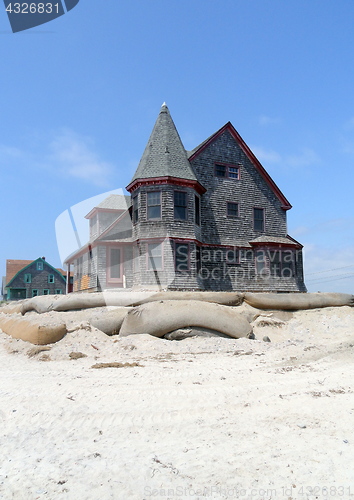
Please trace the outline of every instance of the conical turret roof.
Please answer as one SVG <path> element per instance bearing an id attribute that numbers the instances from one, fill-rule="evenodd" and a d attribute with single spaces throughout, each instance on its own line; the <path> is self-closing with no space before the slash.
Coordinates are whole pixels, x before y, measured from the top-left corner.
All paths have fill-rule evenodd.
<path id="1" fill-rule="evenodd" d="M 141 179 L 170 176 L 171 177 L 196 181 L 197 179 L 189 162 L 187 155 L 167 106 L 164 102 L 162 106 L 154 127 L 137 169 L 131 182 Z"/>

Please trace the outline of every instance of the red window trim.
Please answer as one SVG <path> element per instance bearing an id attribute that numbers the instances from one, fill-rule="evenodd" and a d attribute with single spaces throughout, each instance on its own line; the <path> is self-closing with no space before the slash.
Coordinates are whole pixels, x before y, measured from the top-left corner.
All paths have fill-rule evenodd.
<path id="1" fill-rule="evenodd" d="M 214 176 L 221 179 L 229 179 L 235 181 L 242 179 L 241 178 L 241 170 L 242 164 L 231 164 L 218 161 L 214 163 Z M 216 171 L 217 164 L 218 165 L 226 167 L 226 173 L 225 177 L 217 176 Z M 229 172 L 229 168 L 237 168 L 238 170 L 238 177 L 230 177 Z"/>
<path id="2" fill-rule="evenodd" d="M 296 277 L 297 273 L 296 270 L 298 263 L 297 254 L 298 256 L 297 250 L 293 248 L 285 247 L 276 248 L 275 252 L 278 251 L 280 256 L 280 261 L 279 261 L 281 268 L 281 273 L 283 269 L 283 257 L 282 259 L 283 252 L 292 252 L 293 256 L 293 260 L 292 261 L 293 265 L 292 272 L 292 276 L 273 276 L 270 271 L 271 271 L 271 266 L 272 262 L 270 260 L 269 255 L 269 251 L 273 249 L 274 252 L 274 246 L 267 246 L 260 247 L 256 248 L 254 258 L 255 272 L 257 277 L 263 277 L 268 279 L 271 278 L 285 278 L 287 279 Z M 263 252 L 263 256 L 264 260 L 263 261 L 264 265 L 263 269 L 268 270 L 265 276 L 258 272 L 257 267 L 257 252 Z"/>

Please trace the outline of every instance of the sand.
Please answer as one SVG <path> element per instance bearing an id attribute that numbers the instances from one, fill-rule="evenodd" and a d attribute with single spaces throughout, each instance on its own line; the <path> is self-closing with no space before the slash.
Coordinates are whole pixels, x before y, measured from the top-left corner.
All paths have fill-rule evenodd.
<path id="1" fill-rule="evenodd" d="M 254 329 L 257 339 L 191 338 L 178 342 L 140 335 L 123 338 L 110 337 L 88 326 L 73 331 L 53 346 L 35 346 L 0 333 L 0 411 L 1 435 L 0 499 L 140 500 L 157 499 L 312 499 L 354 499 L 354 368 L 354 308 L 341 307 L 280 314 L 278 320 L 266 313 L 255 321 Z M 266 334 L 271 339 L 270 343 L 261 340 Z M 103 368 L 91 368 L 98 364 L 105 364 Z"/>

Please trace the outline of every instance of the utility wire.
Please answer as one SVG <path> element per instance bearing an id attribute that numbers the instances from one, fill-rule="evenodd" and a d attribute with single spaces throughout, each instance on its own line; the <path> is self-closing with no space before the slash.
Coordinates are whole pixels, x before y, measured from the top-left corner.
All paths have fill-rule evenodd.
<path id="1" fill-rule="evenodd" d="M 343 279 L 347 279 L 353 277 L 354 277 L 354 274 L 350 275 L 335 278 L 329 279 L 325 279 L 317 281 L 315 281 L 307 280 L 311 282 L 311 285 L 321 284 L 326 282 L 335 281 Z"/>
<path id="2" fill-rule="evenodd" d="M 347 268 L 354 267 L 354 265 L 348 265 L 350 266 L 345 266 L 337 268 L 332 268 L 334 269 L 327 270 L 316 272 L 310 273 L 306 273 L 307 276 L 311 275 L 324 273 L 329 272 L 336 270 L 344 269 Z"/>
<path id="3" fill-rule="evenodd" d="M 313 278 L 306 281 L 316 281 L 324 279 L 336 279 L 338 277 L 354 276 L 354 273 L 345 273 L 343 274 L 338 274 L 330 276 L 326 276 Z"/>

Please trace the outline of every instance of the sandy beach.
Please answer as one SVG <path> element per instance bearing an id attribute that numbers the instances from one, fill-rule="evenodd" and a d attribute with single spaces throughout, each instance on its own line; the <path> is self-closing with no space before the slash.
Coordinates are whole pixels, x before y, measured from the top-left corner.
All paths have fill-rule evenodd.
<path id="1" fill-rule="evenodd" d="M 276 320 L 277 325 L 267 325 L 267 313 L 253 324 L 256 340 L 196 337 L 179 341 L 169 341 L 144 334 L 122 338 L 108 336 L 96 329 L 77 328 L 51 347 L 35 346 L 0 333 L 0 405 L 1 439 L 0 500 L 66 499 L 94 500 L 203 499 L 291 499 L 354 498 L 354 386 L 354 308 L 338 307 L 288 313 Z M 263 342 L 263 336 L 268 336 L 272 342 Z"/>

